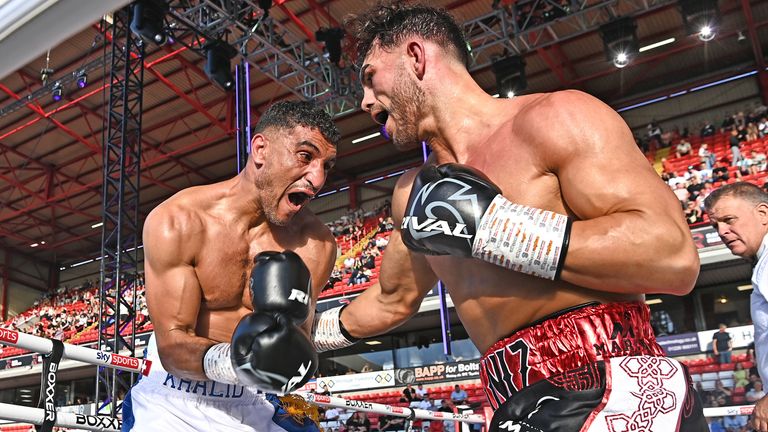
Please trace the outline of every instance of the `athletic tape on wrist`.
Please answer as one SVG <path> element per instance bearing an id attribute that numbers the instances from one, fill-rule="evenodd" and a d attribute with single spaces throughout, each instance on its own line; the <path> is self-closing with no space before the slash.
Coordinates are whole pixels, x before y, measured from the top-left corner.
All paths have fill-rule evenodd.
<path id="1" fill-rule="evenodd" d="M 556 280 L 561 272 L 570 234 L 571 221 L 568 216 L 545 210 L 513 203 L 509 201 L 501 195 L 497 195 L 483 216 L 473 243 L 472 252 L 473 257 L 519 272 L 551 280 Z"/>
<path id="2" fill-rule="evenodd" d="M 330 309 L 316 315 L 313 325 L 313 343 L 316 351 L 321 352 L 344 348 L 352 345 L 359 340 L 351 336 L 345 328 L 340 320 L 341 311 L 347 306 L 343 305 L 338 307 Z"/>
<path id="3" fill-rule="evenodd" d="M 230 343 L 220 343 L 210 347 L 205 353 L 203 361 L 204 374 L 211 380 L 227 384 L 240 384 L 230 358 Z"/>

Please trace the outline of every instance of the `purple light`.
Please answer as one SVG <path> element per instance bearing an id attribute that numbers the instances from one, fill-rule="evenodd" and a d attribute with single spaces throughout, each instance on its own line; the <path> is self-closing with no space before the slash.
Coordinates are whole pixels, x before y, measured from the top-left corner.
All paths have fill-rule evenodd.
<path id="1" fill-rule="evenodd" d="M 57 102 L 61 100 L 62 96 L 60 95 L 62 94 L 54 93 L 52 97 L 53 100 Z"/>
<path id="2" fill-rule="evenodd" d="M 81 89 L 86 87 L 87 86 L 87 82 L 84 80 L 78 80 L 77 83 L 77 87 Z"/>
<path id="3" fill-rule="evenodd" d="M 390 137 L 386 130 L 385 126 L 381 124 L 380 128 L 380 132 L 383 137 L 388 140 L 390 139 Z"/>

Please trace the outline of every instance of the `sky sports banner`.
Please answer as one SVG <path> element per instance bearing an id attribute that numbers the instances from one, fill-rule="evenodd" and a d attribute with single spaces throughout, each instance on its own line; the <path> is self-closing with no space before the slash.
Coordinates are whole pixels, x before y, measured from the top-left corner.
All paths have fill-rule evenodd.
<path id="1" fill-rule="evenodd" d="M 22 366 L 32 366 L 42 362 L 42 356 L 37 353 L 29 353 L 19 356 L 2 359 L 0 359 L 0 371 L 14 368 Z M 144 356 L 144 347 L 146 347 L 152 332 L 135 335 L 135 356 L 143 358 Z M 81 346 L 94 349 L 97 349 L 97 342 L 92 342 Z M 116 359 L 124 358 L 124 356 L 117 355 Z"/>

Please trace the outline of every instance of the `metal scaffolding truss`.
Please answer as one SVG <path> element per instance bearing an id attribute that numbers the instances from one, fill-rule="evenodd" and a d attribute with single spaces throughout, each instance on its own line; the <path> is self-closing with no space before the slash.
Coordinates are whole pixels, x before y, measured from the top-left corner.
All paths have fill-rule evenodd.
<path id="1" fill-rule="evenodd" d="M 313 100 L 324 107 L 332 115 L 336 116 L 356 111 L 360 88 L 352 67 L 341 68 L 331 63 L 324 54 L 305 42 L 303 36 L 296 35 L 287 27 L 264 12 L 258 5 L 248 0 L 225 2 L 226 7 L 214 1 L 206 0 L 171 1 L 167 30 L 175 40 L 187 45 L 200 53 L 206 40 L 222 39 L 235 48 L 242 58 L 271 79 L 302 99 Z M 191 44 L 188 40 L 190 30 L 195 34 Z"/>
<path id="2" fill-rule="evenodd" d="M 126 349 L 132 357 L 135 353 L 134 339 L 136 328 L 136 289 L 138 270 L 140 165 L 141 161 L 141 128 L 144 58 L 144 52 L 142 40 L 130 31 L 130 7 L 115 13 L 113 17 L 109 100 L 103 149 L 103 212 L 100 297 L 99 342 L 100 349 L 116 353 Z M 109 413 L 113 416 L 119 412 L 118 400 L 132 386 L 134 379 L 133 374 L 118 371 L 113 368 L 99 367 L 97 372 L 96 399 L 100 411 L 107 406 L 112 407 Z"/>
<path id="3" fill-rule="evenodd" d="M 532 0 L 525 2 L 519 2 L 512 6 L 499 8 L 490 13 L 465 22 L 462 26 L 471 48 L 471 71 L 487 67 L 498 57 L 508 55 L 520 55 L 554 45 L 593 31 L 601 25 L 618 16 L 632 16 L 674 4 L 678 0 L 622 0 L 619 8 L 619 0 L 606 0 L 598 3 L 586 0 L 571 0 L 568 7 L 564 8 L 559 1 L 549 0 Z M 542 23 L 540 19 L 533 19 L 544 8 L 559 11 L 552 20 Z"/>

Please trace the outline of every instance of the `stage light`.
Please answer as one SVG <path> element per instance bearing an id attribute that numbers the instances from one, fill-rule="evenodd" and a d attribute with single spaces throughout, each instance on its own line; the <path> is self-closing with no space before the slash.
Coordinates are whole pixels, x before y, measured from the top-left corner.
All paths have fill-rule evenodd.
<path id="1" fill-rule="evenodd" d="M 639 45 L 636 33 L 636 25 L 633 18 L 629 17 L 622 17 L 614 20 L 601 26 L 600 31 L 604 44 L 605 53 L 608 60 L 613 62 L 614 66 L 618 68 L 623 68 L 630 64 L 639 53 Z"/>
<path id="2" fill-rule="evenodd" d="M 524 60 L 521 56 L 510 56 L 494 60 L 491 66 L 496 80 L 498 94 L 510 98 L 520 94 L 527 88 L 527 84 L 525 70 L 526 64 Z"/>
<path id="3" fill-rule="evenodd" d="M 615 54 L 615 56 L 613 62 L 614 66 L 618 68 L 623 68 L 627 66 L 630 62 L 630 58 L 626 53 L 622 52 Z"/>
<path id="4" fill-rule="evenodd" d="M 705 42 L 710 41 L 716 37 L 717 29 L 720 22 L 721 15 L 718 5 L 718 0 L 678 0 L 678 3 L 685 28 L 687 34 L 691 35 L 696 34 L 700 40 Z"/>
<path id="5" fill-rule="evenodd" d="M 76 83 L 77 87 L 81 89 L 86 87 L 88 83 L 88 79 L 87 74 L 84 69 L 83 71 L 78 72 L 76 76 Z"/>
<path id="6" fill-rule="evenodd" d="M 53 87 L 52 90 L 52 97 L 53 101 L 57 102 L 61 100 L 62 98 L 63 93 L 63 89 L 60 83 L 61 82 L 56 82 Z"/>
<path id="7" fill-rule="evenodd" d="M 169 9 L 167 2 L 163 0 L 139 0 L 133 4 L 132 15 L 132 19 L 130 27 L 133 32 L 144 39 L 149 40 L 159 45 L 166 43 L 168 37 L 164 27 L 164 17 Z"/>
<path id="8" fill-rule="evenodd" d="M 215 83 L 225 90 L 233 90 L 235 81 L 232 72 L 230 61 L 236 54 L 236 50 L 223 41 L 219 40 L 215 40 L 206 43 L 204 47 L 206 54 L 206 58 L 205 71 L 208 77 Z"/>
<path id="9" fill-rule="evenodd" d="M 709 25 L 705 25 L 703 26 L 702 26 L 698 34 L 699 39 L 702 41 L 707 42 L 713 39 L 716 35 L 716 34 L 713 28 Z"/>
<path id="10" fill-rule="evenodd" d="M 344 30 L 340 28 L 320 28 L 315 34 L 317 40 L 324 43 L 329 56 L 329 60 L 334 64 L 338 65 L 341 59 L 342 53 L 342 48 L 341 43 L 345 34 Z"/>

